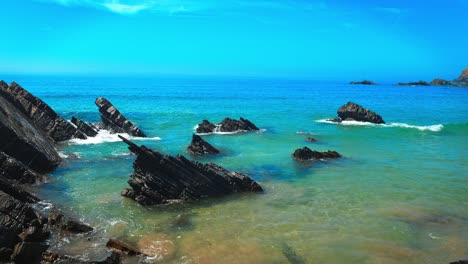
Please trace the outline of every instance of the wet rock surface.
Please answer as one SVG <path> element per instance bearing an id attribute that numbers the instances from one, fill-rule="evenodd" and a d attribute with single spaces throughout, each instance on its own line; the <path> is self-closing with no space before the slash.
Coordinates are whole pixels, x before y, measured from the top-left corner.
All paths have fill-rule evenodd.
<path id="1" fill-rule="evenodd" d="M 146 135 L 137 127 L 131 122 L 124 117 L 114 105 L 106 99 L 102 97 L 96 98 L 95 104 L 98 106 L 102 121 L 103 127 L 109 130 L 114 133 L 126 133 L 132 136 L 139 137 L 146 137 Z"/>
<path id="2" fill-rule="evenodd" d="M 30 168 L 40 173 L 46 173 L 51 171 L 58 166 L 61 160 L 49 137 L 43 133 L 40 129 L 23 114 L 4 98 L 0 96 L 0 150 L 19 161 Z"/>
<path id="3" fill-rule="evenodd" d="M 221 153 L 217 149 L 207 142 L 202 138 L 199 135 L 193 134 L 191 143 L 190 144 L 187 148 L 187 152 L 191 155 L 197 156 L 198 155 L 210 155 L 217 154 Z"/>
<path id="4" fill-rule="evenodd" d="M 238 192 L 259 192 L 263 191 L 262 187 L 256 182 L 250 178 L 238 172 L 229 171 L 215 164 L 211 163 L 204 164 L 191 161 L 181 155 L 174 156 L 164 155 L 145 146 L 140 147 L 121 136 L 119 136 L 123 141 L 129 145 L 129 150 L 138 156 L 133 164 L 134 170 L 128 183 L 133 188 L 123 190 L 121 194 L 138 202 L 143 205 L 164 204 L 176 201 L 198 200 L 202 198 L 221 196 Z"/>
<path id="5" fill-rule="evenodd" d="M 4 152 L 0 152 L 0 175 L 1 175 L 8 179 L 21 184 L 34 184 L 44 182 L 46 179 L 46 177 L 37 173 L 32 171 L 22 163 L 11 157 Z"/>
<path id="6" fill-rule="evenodd" d="M 333 151 L 321 152 L 312 150 L 307 147 L 305 147 L 301 149 L 296 149 L 294 153 L 293 154 L 293 158 L 300 161 L 311 161 L 325 159 L 334 159 L 342 157 L 342 155 L 335 151 Z"/>
<path id="7" fill-rule="evenodd" d="M 341 120 L 347 120 L 345 121 L 352 120 L 356 121 L 369 122 L 379 124 L 384 124 L 385 122 L 380 115 L 353 102 L 348 102 L 348 103 L 340 107 L 337 112 L 340 119 L 335 119 L 329 120 L 335 122 L 341 122 Z"/>
<path id="8" fill-rule="evenodd" d="M 86 136 L 65 120 L 58 115 L 53 109 L 40 99 L 36 97 L 23 88 L 18 83 L 13 82 L 8 86 L 4 81 L 0 81 L 0 96 L 7 100 L 41 130 L 50 137 L 53 141 L 58 142 L 68 140 L 72 138 L 78 138 L 85 139 Z"/>
<path id="9" fill-rule="evenodd" d="M 203 134 L 209 133 L 230 132 L 235 132 L 256 131 L 260 129 L 257 126 L 248 120 L 241 117 L 239 120 L 228 118 L 223 119 L 220 123 L 214 124 L 206 120 L 204 120 L 197 126 L 196 133 Z"/>
<path id="10" fill-rule="evenodd" d="M 76 118 L 77 117 L 72 117 L 71 121 L 77 128 L 80 131 L 84 134 L 89 137 L 95 137 L 98 133 L 97 131 L 92 125 L 85 122 L 81 120 Z"/>

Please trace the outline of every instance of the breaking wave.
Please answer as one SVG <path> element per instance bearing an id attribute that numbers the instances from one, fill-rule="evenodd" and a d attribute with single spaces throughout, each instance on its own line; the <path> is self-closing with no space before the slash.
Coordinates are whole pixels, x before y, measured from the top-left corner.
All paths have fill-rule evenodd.
<path id="1" fill-rule="evenodd" d="M 315 122 L 333 124 L 347 126 L 366 126 L 387 127 L 393 127 L 410 128 L 417 129 L 421 131 L 428 131 L 437 132 L 441 131 L 444 127 L 444 125 L 440 124 L 424 126 L 412 125 L 404 123 L 396 123 L 380 124 L 376 124 L 368 122 L 354 121 L 343 121 L 340 123 L 334 122 L 327 119 L 320 119 Z"/>

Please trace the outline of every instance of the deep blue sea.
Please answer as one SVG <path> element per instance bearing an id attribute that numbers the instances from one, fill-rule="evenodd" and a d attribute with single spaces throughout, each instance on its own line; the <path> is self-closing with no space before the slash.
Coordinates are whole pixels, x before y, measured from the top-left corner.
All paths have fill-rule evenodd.
<path id="1" fill-rule="evenodd" d="M 3 76 L 5 82 L 15 81 L 47 103 L 67 120 L 74 116 L 86 121 L 98 122 L 100 117 L 94 102 L 98 96 L 105 96 L 129 119 L 143 130 L 149 139 L 132 139 L 166 154 L 185 154 L 195 126 L 204 119 L 217 123 L 226 117 L 248 119 L 261 128 L 260 132 L 226 135 L 208 135 L 203 137 L 222 151 L 222 155 L 197 159 L 203 162 L 215 162 L 229 169 L 242 171 L 259 182 L 266 190 L 264 194 L 244 194 L 180 205 L 146 208 L 120 196 L 120 191 L 126 187 L 134 158 L 116 136 L 103 131 L 96 139 L 74 140 L 58 146 L 64 162 L 50 177 L 50 181 L 35 190 L 40 196 L 98 229 L 91 240 L 54 238 L 53 249 L 72 255 L 80 253 L 91 259 L 103 255 L 102 248 L 109 237 L 119 238 L 144 250 L 155 256 L 141 260 L 127 259 L 128 264 L 140 261 L 164 263 L 447 263 L 468 257 L 468 89 L 451 87 L 401 87 L 385 84 L 374 86 L 350 85 L 344 82 L 274 79 L 189 77 L 83 77 Z M 376 125 L 359 123 L 329 124 L 324 119 L 336 117 L 337 108 L 349 101 L 353 101 L 382 115 L 387 125 Z M 305 146 L 318 151 L 336 150 L 345 158 L 309 164 L 295 162 L 291 156 L 294 150 Z M 316 137 L 317 143 L 306 142 L 308 136 Z"/>

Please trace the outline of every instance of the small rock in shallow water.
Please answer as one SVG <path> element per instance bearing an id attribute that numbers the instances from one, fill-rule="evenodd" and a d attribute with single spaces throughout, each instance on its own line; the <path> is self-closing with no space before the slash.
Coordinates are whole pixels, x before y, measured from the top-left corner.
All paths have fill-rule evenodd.
<path id="1" fill-rule="evenodd" d="M 109 239 L 106 245 L 106 247 L 110 248 L 114 250 L 117 250 L 121 252 L 131 256 L 136 255 L 140 255 L 143 253 L 134 247 L 123 242 L 115 239 Z"/>
<path id="2" fill-rule="evenodd" d="M 334 151 L 321 152 L 312 150 L 307 147 L 305 147 L 301 149 L 296 149 L 294 153 L 293 154 L 293 158 L 300 161 L 307 161 L 325 159 L 334 159 L 342 157 L 338 152 Z"/>
<path id="3" fill-rule="evenodd" d="M 194 134 L 193 134 L 191 143 L 190 144 L 187 148 L 187 152 L 191 155 L 204 155 L 215 154 L 219 154 L 219 150 L 218 150 L 211 145 L 198 135 Z"/>

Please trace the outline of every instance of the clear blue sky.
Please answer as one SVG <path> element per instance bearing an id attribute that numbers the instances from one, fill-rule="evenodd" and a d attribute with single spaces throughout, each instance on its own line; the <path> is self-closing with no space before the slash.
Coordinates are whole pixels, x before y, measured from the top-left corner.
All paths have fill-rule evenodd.
<path id="1" fill-rule="evenodd" d="M 285 0 L 61 0 L 1 0 L 1 11 L 0 73 L 91 74 L 150 74 L 227 75 L 302 77 L 318 79 L 387 79 L 416 80 L 437 77 L 453 79 L 468 65 L 468 0 L 423 1 L 393 0 L 338 1 L 334 0 L 313 1 Z"/>

